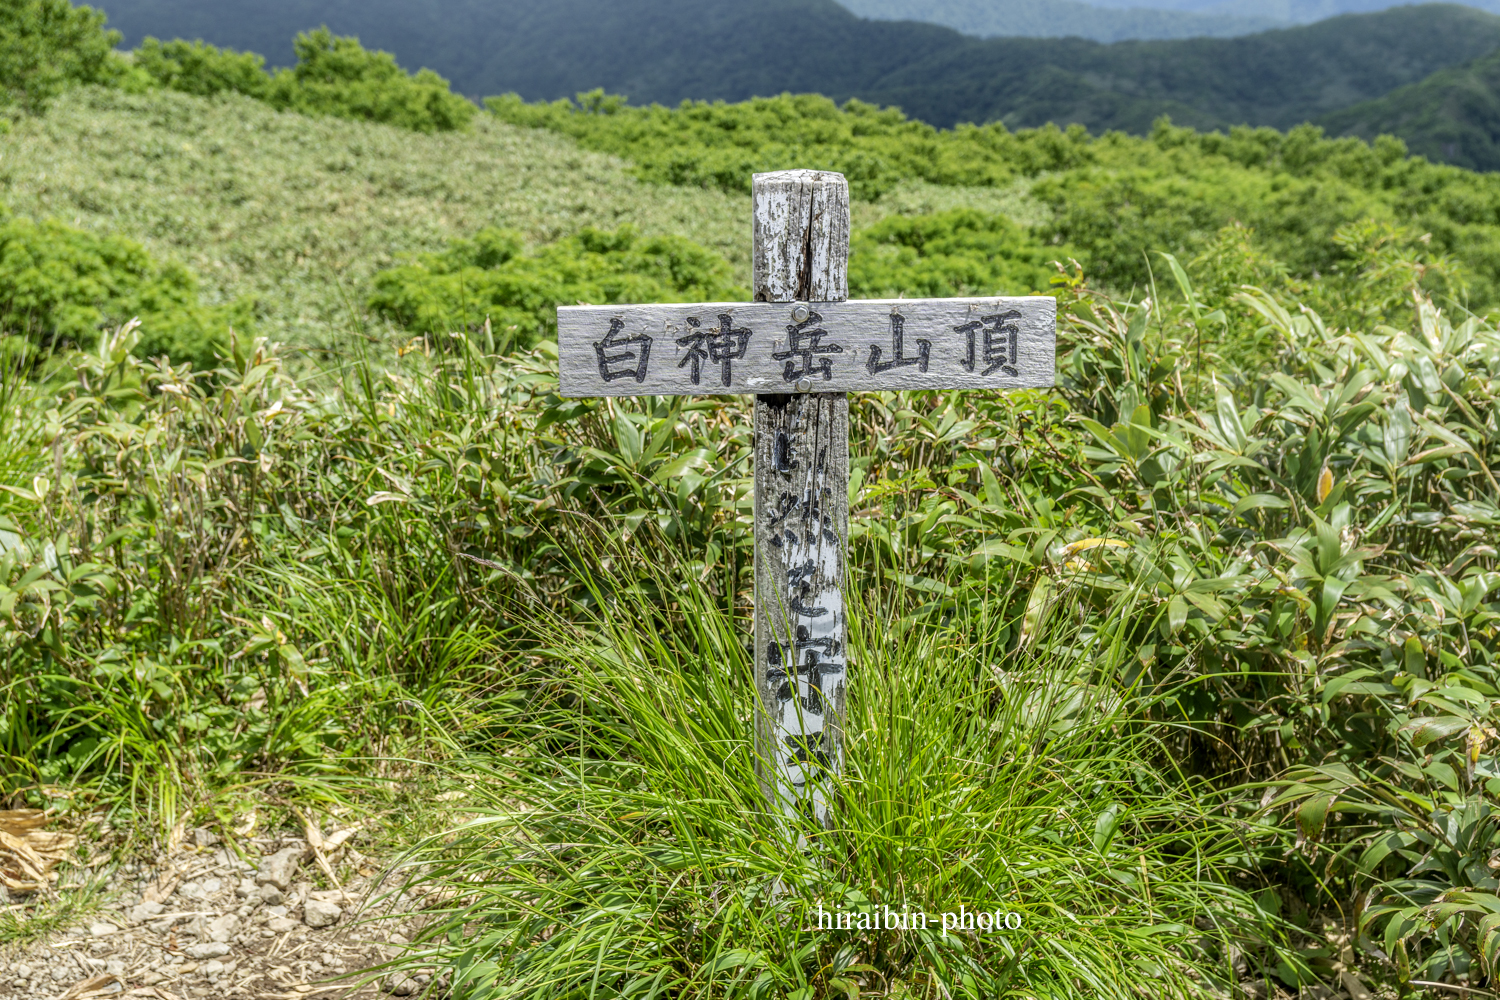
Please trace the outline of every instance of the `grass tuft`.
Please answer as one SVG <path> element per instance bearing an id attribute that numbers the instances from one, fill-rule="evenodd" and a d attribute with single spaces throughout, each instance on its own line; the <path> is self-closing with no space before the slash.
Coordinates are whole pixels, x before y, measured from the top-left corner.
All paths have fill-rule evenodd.
<path id="1" fill-rule="evenodd" d="M 473 789 L 483 815 L 413 854 L 414 878 L 446 900 L 410 961 L 452 965 L 457 996 L 826 996 L 867 991 L 890 996 L 1195 996 L 1211 985 L 1229 937 L 1252 907 L 1227 881 L 1232 838 L 1191 802 L 1179 777 L 1161 773 L 1130 693 L 1106 681 L 1120 657 L 1105 628 L 1086 634 L 1063 618 L 1025 652 L 1007 651 L 997 619 L 960 620 L 944 625 L 882 620 L 872 605 L 853 631 L 848 761 L 831 830 L 795 829 L 760 797 L 751 732 L 755 689 L 738 622 L 701 590 L 687 589 L 671 611 L 624 594 L 600 600 L 592 620 L 548 621 L 549 644 L 538 653 L 567 689 L 533 705 L 532 722 Z M 945 929 L 940 914 L 1001 911 L 1001 925 L 990 931 Z M 914 911 L 928 914 L 925 928 L 907 916 L 905 929 L 877 926 Z M 851 929 L 829 929 L 832 913 L 850 913 Z"/>

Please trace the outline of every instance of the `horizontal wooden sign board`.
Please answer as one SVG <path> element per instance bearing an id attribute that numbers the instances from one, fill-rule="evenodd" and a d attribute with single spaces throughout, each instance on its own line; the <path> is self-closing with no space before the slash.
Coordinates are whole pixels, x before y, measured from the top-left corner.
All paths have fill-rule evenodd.
<path id="1" fill-rule="evenodd" d="M 897 299 L 799 303 L 713 303 L 559 307 L 558 320 L 561 395 L 574 397 L 605 396 L 867 391 L 871 390 L 1051 387 L 1054 383 L 1056 302 L 1049 296 L 936 299 Z"/>

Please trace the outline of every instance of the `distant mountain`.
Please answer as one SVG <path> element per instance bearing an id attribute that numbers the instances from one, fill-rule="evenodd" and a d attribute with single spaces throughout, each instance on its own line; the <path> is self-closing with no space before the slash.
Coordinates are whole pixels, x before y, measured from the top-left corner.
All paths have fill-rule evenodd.
<path id="1" fill-rule="evenodd" d="M 1134 6 L 1106 9 L 1102 3 L 1077 0 L 839 0 L 840 4 L 860 17 L 881 20 L 909 20 L 946 26 L 968 35 L 983 37 L 1075 37 L 1104 42 L 1132 39 L 1167 39 L 1238 36 L 1287 25 L 1288 20 L 1266 16 L 1242 16 Z"/>
<path id="2" fill-rule="evenodd" d="M 1326 115 L 1319 122 L 1334 135 L 1354 135 L 1368 139 L 1380 134 L 1402 135 L 1410 150 L 1433 160 L 1479 170 L 1500 170 L 1500 52 L 1496 52 L 1465 65 L 1442 70 L 1420 82 L 1397 89 L 1382 97 Z"/>
<path id="3" fill-rule="evenodd" d="M 1349 13 L 1369 13 L 1406 5 L 1402 0 L 1149 0 L 1149 7 L 1203 15 L 1269 19 L 1285 25 L 1306 24 Z M 1114 9 L 1131 9 L 1143 6 L 1140 0 L 1089 0 L 1096 6 Z M 1500 14 L 1500 0 L 1466 0 L 1466 5 L 1492 13 Z M 994 0 L 949 0 L 985 6 Z M 906 0 L 917 4 L 921 0 Z"/>
<path id="4" fill-rule="evenodd" d="M 290 40 L 296 31 L 321 24 L 396 54 L 405 68 L 435 68 L 471 97 L 515 91 L 528 99 L 553 99 L 600 87 L 640 103 L 709 99 L 737 100 L 782 92 L 820 92 L 840 101 L 852 97 L 897 107 L 935 125 L 1002 120 L 1012 127 L 1078 122 L 1091 128 L 1145 132 L 1160 114 L 1203 129 L 1247 123 L 1283 128 L 1379 97 L 1500 48 L 1500 18 L 1455 4 L 1406 7 L 1236 38 L 1100 43 L 1078 39 L 975 39 L 936 25 L 861 19 L 829 0 L 406 0 L 101 0 L 111 22 L 133 45 L 144 35 L 193 38 L 263 53 L 276 65 L 291 62 Z"/>
<path id="5" fill-rule="evenodd" d="M 1095 132 L 1110 128 L 1142 134 L 1161 113 L 1181 123 L 1205 130 L 1249 123 L 1284 129 L 1419 81 L 1436 71 L 1480 57 L 1500 46 L 1500 17 L 1465 7 L 1435 4 L 1340 17 L 1309 25 L 1236 38 L 1121 42 L 1105 45 L 1070 39 L 992 39 L 961 49 L 947 49 L 891 71 L 859 96 L 882 103 L 898 104 L 914 116 L 937 122 L 1002 120 L 1014 128 L 1047 122 L 1080 122 Z"/>

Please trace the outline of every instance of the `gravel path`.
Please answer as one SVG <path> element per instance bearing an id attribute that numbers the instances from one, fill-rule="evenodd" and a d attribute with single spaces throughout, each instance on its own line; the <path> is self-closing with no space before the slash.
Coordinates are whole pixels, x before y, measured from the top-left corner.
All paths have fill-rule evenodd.
<path id="1" fill-rule="evenodd" d="M 385 974 L 361 987 L 375 968 L 399 955 L 413 929 L 415 902 L 402 893 L 370 905 L 372 897 L 390 892 L 377 886 L 379 870 L 345 841 L 315 851 L 302 839 L 276 838 L 244 842 L 254 863 L 236 856 L 205 830 L 193 832 L 192 842 L 152 865 L 140 864 L 117 871 L 110 883 L 112 906 L 78 926 L 19 951 L 0 952 L 0 1000 L 94 1000 L 111 997 L 142 997 L 169 1000 L 212 997 L 293 1000 L 372 1000 L 386 995 L 440 997 L 447 991 L 429 975 Z M 314 889 L 313 872 L 337 888 Z"/>

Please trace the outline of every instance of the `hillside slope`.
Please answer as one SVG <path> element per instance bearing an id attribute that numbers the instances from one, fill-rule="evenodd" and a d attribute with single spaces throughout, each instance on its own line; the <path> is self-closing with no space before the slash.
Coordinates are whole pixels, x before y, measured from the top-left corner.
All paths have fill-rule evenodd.
<path id="1" fill-rule="evenodd" d="M 470 132 L 421 135 L 389 126 L 277 112 L 261 102 L 231 94 L 209 100 L 172 92 L 136 96 L 93 87 L 63 94 L 44 117 L 22 119 L 0 145 L 0 204 L 25 217 L 52 217 L 97 233 L 117 234 L 142 242 L 155 258 L 186 263 L 198 277 L 211 304 L 246 297 L 255 303 L 256 333 L 301 346 L 347 345 L 359 329 L 370 277 L 410 253 L 436 251 L 489 225 L 518 229 L 534 244 L 549 243 L 591 225 L 609 230 L 629 222 L 648 235 L 678 233 L 720 251 L 748 278 L 748 200 L 712 191 L 647 187 L 626 174 L 618 159 L 582 150 L 566 138 L 512 128 L 481 114 Z"/>
<path id="2" fill-rule="evenodd" d="M 1500 46 L 1500 18 L 1455 4 L 1407 7 L 1237 38 L 1103 44 L 1076 39 L 973 39 L 934 25 L 858 19 L 831 0 L 556 0 L 544 6 L 516 0 L 232 0 L 208 7 L 191 0 L 107 0 L 106 9 L 131 42 L 143 35 L 198 37 L 284 60 L 292 32 L 324 21 L 337 32 L 358 34 L 367 45 L 396 51 L 405 67 L 434 67 L 470 96 L 516 91 L 528 99 L 554 99 L 597 87 L 629 96 L 633 102 L 675 104 L 688 98 L 736 100 L 781 92 L 819 92 L 840 100 L 854 97 L 897 106 L 935 125 L 1001 119 L 1014 128 L 1051 121 L 1142 132 L 1161 114 L 1204 129 L 1246 123 L 1284 128 L 1422 80 L 1437 70 L 1467 62 Z M 786 25 L 797 25 L 791 45 Z"/>
<path id="3" fill-rule="evenodd" d="M 1435 160 L 1478 170 L 1500 170 L 1500 50 L 1463 66 L 1439 71 L 1421 82 L 1400 88 L 1381 98 L 1350 107 L 1323 117 L 1319 122 L 1334 135 L 1354 135 L 1368 139 L 1380 134 L 1402 135 L 1411 151 Z"/>

